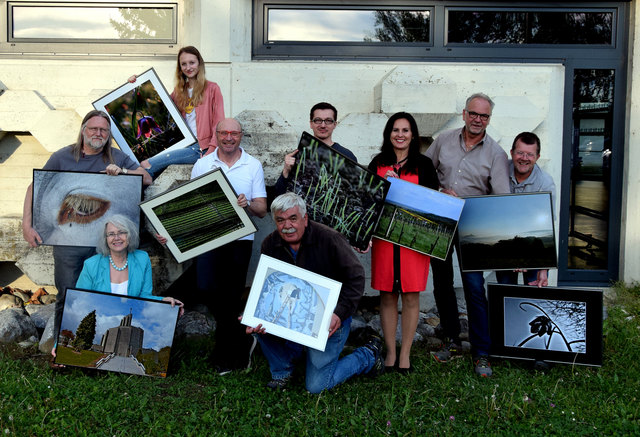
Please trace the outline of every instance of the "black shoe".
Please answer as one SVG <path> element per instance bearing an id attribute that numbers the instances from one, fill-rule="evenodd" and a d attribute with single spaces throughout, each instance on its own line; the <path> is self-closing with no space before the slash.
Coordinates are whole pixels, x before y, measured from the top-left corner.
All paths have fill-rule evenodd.
<path id="1" fill-rule="evenodd" d="M 274 390 L 283 390 L 287 388 L 291 379 L 290 375 L 280 379 L 273 379 L 268 383 L 266 385 L 267 388 Z"/>
<path id="2" fill-rule="evenodd" d="M 402 368 L 398 367 L 396 370 L 399 374 L 404 375 L 408 375 L 409 373 L 413 373 L 415 369 L 410 365 L 408 368 Z"/>
<path id="3" fill-rule="evenodd" d="M 376 377 L 384 373 L 385 370 L 384 361 L 382 354 L 383 343 L 381 338 L 376 335 L 372 335 L 369 340 L 369 341 L 363 346 L 371 351 L 374 357 L 374 364 L 370 370 L 366 374 L 371 377 Z"/>

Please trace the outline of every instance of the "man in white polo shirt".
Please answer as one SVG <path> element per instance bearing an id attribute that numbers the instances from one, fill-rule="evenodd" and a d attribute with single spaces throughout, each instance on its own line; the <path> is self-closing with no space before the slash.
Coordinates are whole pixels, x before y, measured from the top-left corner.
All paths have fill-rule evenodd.
<path id="1" fill-rule="evenodd" d="M 197 278 L 198 290 L 216 320 L 215 345 L 212 361 L 214 366 L 221 375 L 233 370 L 247 367 L 252 346 L 250 337 L 246 336 L 244 327 L 239 323 L 238 318 L 242 309 L 242 295 L 244 291 L 247 272 L 252 252 L 252 244 L 254 236 L 250 235 L 203 254 L 197 258 Z M 216 129 L 218 147 L 214 152 L 198 160 L 192 170 L 192 179 L 217 168 L 221 169 L 238 195 L 238 205 L 246 209 L 248 213 L 258 217 L 263 217 L 267 214 L 266 193 L 262 164 L 239 147 L 244 133 L 240 124 L 236 119 L 228 118 L 219 122 Z"/>

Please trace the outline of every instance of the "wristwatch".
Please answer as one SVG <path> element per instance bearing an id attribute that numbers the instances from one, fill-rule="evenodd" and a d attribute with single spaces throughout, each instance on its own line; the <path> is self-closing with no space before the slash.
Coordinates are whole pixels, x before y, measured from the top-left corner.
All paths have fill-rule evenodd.
<path id="1" fill-rule="evenodd" d="M 128 174 L 128 170 L 127 169 L 123 167 L 122 170 L 121 168 L 123 174 L 126 174 L 124 175 Z"/>

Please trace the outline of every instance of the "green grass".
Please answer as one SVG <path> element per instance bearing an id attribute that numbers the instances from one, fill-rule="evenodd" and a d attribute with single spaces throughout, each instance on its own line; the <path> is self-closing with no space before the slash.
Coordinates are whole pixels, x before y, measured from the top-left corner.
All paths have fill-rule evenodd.
<path id="1" fill-rule="evenodd" d="M 265 360 L 259 356 L 253 370 L 246 373 L 238 372 L 221 377 L 213 374 L 205 364 L 207 348 L 202 340 L 174 348 L 173 372 L 165 379 L 69 369 L 63 373 L 52 372 L 46 365 L 46 357 L 10 345 L 0 349 L 0 435 L 106 435 L 110 436 L 167 435 L 221 435 L 334 436 L 391 435 L 396 436 L 453 435 L 564 435 L 637 435 L 640 425 L 640 285 L 626 289 L 621 288 L 604 325 L 604 365 L 600 368 L 556 364 L 548 373 L 535 372 L 527 363 L 505 360 L 494 360 L 494 378 L 483 379 L 473 376 L 471 358 L 467 356 L 448 364 L 439 364 L 432 360 L 423 344 L 414 345 L 413 364 L 417 371 L 409 375 L 386 374 L 376 379 L 358 377 L 326 393 L 314 396 L 304 391 L 302 373 L 294 373 L 294 387 L 284 392 L 272 392 L 263 387 L 270 376 Z"/>

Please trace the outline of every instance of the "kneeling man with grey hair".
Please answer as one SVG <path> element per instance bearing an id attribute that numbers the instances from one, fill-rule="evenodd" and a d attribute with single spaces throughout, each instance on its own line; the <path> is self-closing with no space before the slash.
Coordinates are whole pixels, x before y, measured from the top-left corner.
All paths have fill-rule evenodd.
<path id="1" fill-rule="evenodd" d="M 364 374 L 376 376 L 384 371 L 384 363 L 381 356 L 382 340 L 374 335 L 365 346 L 358 348 L 349 355 L 339 358 L 349 334 L 352 317 L 364 292 L 364 270 L 345 237 L 329 227 L 309 220 L 304 199 L 291 192 L 276 197 L 271 206 L 271 212 L 277 229 L 262 242 L 261 253 L 338 281 L 342 283 L 340 295 L 332 317 L 328 341 L 324 352 L 267 334 L 262 326 L 247 327 L 246 332 L 250 334 L 257 333 L 262 350 L 269 363 L 272 379 L 266 386 L 273 389 L 284 388 L 290 380 L 295 361 L 306 350 L 306 389 L 313 394 L 330 389 L 355 375 Z"/>

